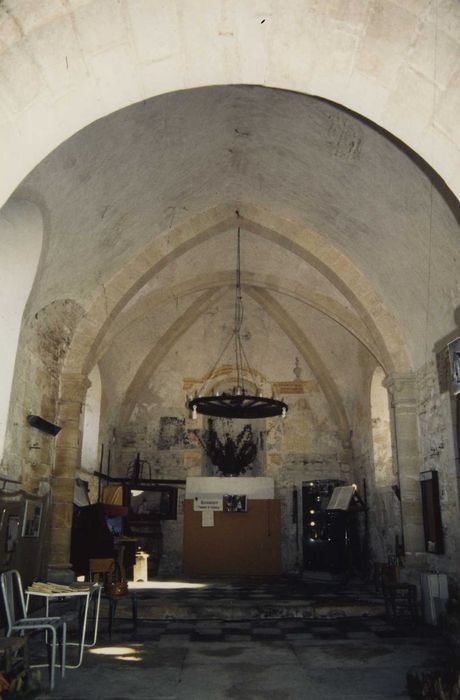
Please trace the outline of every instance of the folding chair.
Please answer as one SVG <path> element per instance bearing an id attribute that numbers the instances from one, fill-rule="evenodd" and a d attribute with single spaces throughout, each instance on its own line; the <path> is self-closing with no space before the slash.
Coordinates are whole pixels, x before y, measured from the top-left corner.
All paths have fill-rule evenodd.
<path id="1" fill-rule="evenodd" d="M 6 617 L 7 627 L 6 636 L 10 637 L 13 632 L 23 633 L 42 630 L 50 633 L 51 641 L 51 649 L 49 666 L 50 682 L 50 690 L 54 689 L 56 658 L 56 649 L 58 641 L 57 632 L 61 628 L 61 677 L 65 677 L 66 633 L 66 623 L 59 617 L 35 617 L 27 615 L 23 590 L 20 574 L 17 570 L 10 570 L 0 574 L 0 583 Z"/>

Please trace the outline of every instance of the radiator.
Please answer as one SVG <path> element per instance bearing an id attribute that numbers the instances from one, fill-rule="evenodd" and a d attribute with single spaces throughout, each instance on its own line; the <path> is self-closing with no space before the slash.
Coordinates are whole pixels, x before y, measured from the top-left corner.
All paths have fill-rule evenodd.
<path id="1" fill-rule="evenodd" d="M 421 584 L 423 613 L 424 621 L 429 624 L 433 625 L 437 625 L 439 621 L 439 617 L 443 614 L 448 597 L 448 587 L 447 576 L 444 574 L 421 574 Z"/>

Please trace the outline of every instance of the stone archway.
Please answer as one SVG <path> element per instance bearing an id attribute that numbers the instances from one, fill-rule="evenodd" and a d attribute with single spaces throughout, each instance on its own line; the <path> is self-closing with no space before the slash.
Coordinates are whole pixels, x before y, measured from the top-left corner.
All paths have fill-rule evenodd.
<path id="1" fill-rule="evenodd" d="M 79 462 L 79 428 L 81 407 L 86 386 L 88 369 L 93 365 L 95 354 L 109 327 L 110 323 L 133 296 L 165 263 L 229 227 L 234 227 L 237 220 L 251 231 L 288 248 L 317 268 L 339 288 L 341 292 L 353 305 L 390 368 L 408 369 L 409 363 L 399 328 L 366 279 L 349 258 L 339 252 L 320 235 L 292 222 L 287 222 L 252 205 L 238 204 L 239 218 L 234 215 L 235 208 L 229 205 L 215 208 L 166 233 L 151 243 L 122 269 L 104 287 L 104 295 L 96 294 L 93 304 L 79 325 L 66 358 L 62 376 L 59 409 L 59 420 L 63 427 L 56 450 L 56 463 L 53 483 L 55 506 L 52 535 L 53 541 L 51 565 L 60 568 L 67 566 L 70 530 L 73 477 Z M 342 417 L 337 414 L 339 422 L 346 433 Z"/>
<path id="2" fill-rule="evenodd" d="M 99 0 L 68 4 L 46 0 L 33 10 L 18 0 L 9 0 L 7 9 L 0 8 L 3 49 L 0 94 L 6 95 L 2 103 L 2 148 L 5 177 L 0 188 L 0 202 L 6 199 L 28 172 L 59 144 L 84 126 L 123 107 L 160 94 L 206 85 L 239 84 L 273 87 L 321 97 L 351 109 L 403 140 L 436 169 L 456 194 L 460 193 L 459 133 L 457 123 L 458 105 L 459 7 L 415 0 L 410 9 L 379 0 L 358 10 L 329 0 L 312 7 L 276 0 L 269 13 L 261 15 L 243 3 L 228 9 L 228 4 L 207 0 L 198 7 L 180 1 L 172 8 L 159 8 L 153 3 L 103 3 Z M 105 296 L 109 317 L 95 303 L 88 310 L 87 322 L 80 324 L 62 380 L 60 415 L 67 421 L 57 454 L 57 473 L 67 479 L 66 454 L 74 461 L 76 415 L 93 355 L 109 324 L 136 284 L 170 249 L 165 235 L 161 243 L 165 249 L 149 262 L 138 260 L 138 268 L 125 266 Z M 329 248 L 332 258 L 325 261 L 320 253 L 316 259 L 346 293 L 371 337 L 372 345 L 382 351 L 380 361 L 388 373 L 406 373 L 410 368 L 399 329 L 374 293 L 338 251 Z M 259 211 L 259 219 L 247 211 L 247 219 L 261 229 L 273 241 L 281 230 Z M 294 236 L 286 238 L 301 255 L 307 255 Z M 59 517 L 67 523 L 68 511 L 64 508 Z M 199 12 L 205 21 L 196 23 Z"/>
<path id="3" fill-rule="evenodd" d="M 458 196 L 460 192 L 460 136 L 457 125 L 458 103 L 458 70 L 460 9 L 456 3 L 430 4 L 417 0 L 408 7 L 382 1 L 353 5 L 327 0 L 318 4 L 274 1 L 266 13 L 246 3 L 228 4 L 212 0 L 161 6 L 155 3 L 104 3 L 94 0 L 83 3 L 57 3 L 52 0 L 42 0 L 39 7 L 13 0 L 0 9 L 3 49 L 0 93 L 4 95 L 1 146 L 5 176 L 0 191 L 0 202 L 4 202 L 27 173 L 61 143 L 88 124 L 126 106 L 166 92 L 208 85 L 237 84 L 260 85 L 319 96 L 358 112 L 402 140 L 429 162 Z"/>

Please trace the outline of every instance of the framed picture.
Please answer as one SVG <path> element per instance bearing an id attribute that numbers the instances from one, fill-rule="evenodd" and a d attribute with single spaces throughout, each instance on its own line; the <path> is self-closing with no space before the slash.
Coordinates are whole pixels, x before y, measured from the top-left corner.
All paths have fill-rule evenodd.
<path id="1" fill-rule="evenodd" d="M 247 512 L 247 504 L 245 495 L 224 495 L 223 500 L 223 508 L 224 512 Z"/>
<path id="2" fill-rule="evenodd" d="M 8 518 L 5 545 L 5 551 L 9 553 L 13 552 L 15 550 L 17 541 L 19 537 L 20 525 L 20 517 L 17 515 L 10 515 Z"/>
<path id="3" fill-rule="evenodd" d="M 22 531 L 22 537 L 39 537 L 40 529 L 42 510 L 42 503 L 37 501 L 30 500 L 26 500 L 25 505 L 24 517 Z"/>
<path id="4" fill-rule="evenodd" d="M 425 548 L 427 552 L 437 554 L 444 554 L 444 546 L 439 493 L 438 474 L 436 470 L 429 471 L 421 472 L 420 479 L 422 495 L 423 518 L 425 541 Z"/>
<path id="5" fill-rule="evenodd" d="M 133 520 L 144 520 L 150 517 L 156 519 L 176 519 L 177 515 L 177 489 L 170 486 L 145 485 L 140 484 L 134 488 L 130 488 L 128 492 L 128 497 L 129 517 Z"/>

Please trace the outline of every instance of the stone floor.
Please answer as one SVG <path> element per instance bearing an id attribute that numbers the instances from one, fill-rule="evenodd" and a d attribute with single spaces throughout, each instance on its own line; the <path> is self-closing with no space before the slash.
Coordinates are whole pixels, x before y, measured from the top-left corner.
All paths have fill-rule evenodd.
<path id="1" fill-rule="evenodd" d="M 42 692 L 40 700 L 203 700 L 271 700 L 384 699 L 406 697 L 406 672 L 443 667 L 447 655 L 441 637 L 436 631 L 421 624 L 414 627 L 400 620 L 397 624 L 389 623 L 381 613 L 356 617 L 348 615 L 316 618 L 291 617 L 250 619 L 201 619 L 140 619 L 135 629 L 129 615 L 118 616 L 110 638 L 104 609 L 98 644 L 94 649 L 86 651 L 82 668 L 68 671 L 64 680 L 58 680 L 54 692 Z M 257 598 L 257 592 L 252 587 L 248 594 Z M 227 597 L 234 599 L 233 591 L 227 589 Z M 337 592 L 342 602 L 344 592 Z M 267 594 L 259 587 L 260 596 Z"/>

